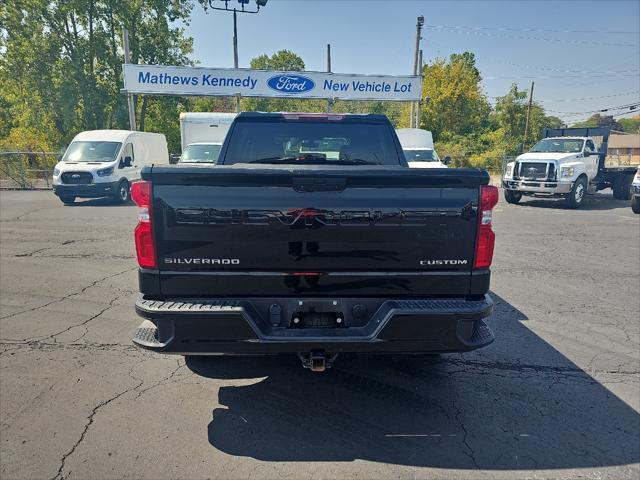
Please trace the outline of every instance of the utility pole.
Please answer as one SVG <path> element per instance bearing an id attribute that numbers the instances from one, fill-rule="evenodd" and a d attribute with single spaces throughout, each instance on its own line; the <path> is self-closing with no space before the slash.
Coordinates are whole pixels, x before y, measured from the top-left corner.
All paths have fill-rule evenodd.
<path id="1" fill-rule="evenodd" d="M 234 33 L 233 38 L 234 60 L 234 68 L 238 69 L 238 52 L 237 29 L 237 12 L 234 7 L 233 14 L 233 21 Z M 236 112 L 240 114 L 240 95 L 236 93 Z"/>
<path id="2" fill-rule="evenodd" d="M 534 88 L 534 82 L 532 81 L 530 93 L 526 119 L 524 137 L 523 144 L 523 148 L 524 150 L 526 144 L 528 133 L 530 120 L 530 116 L 532 107 L 533 94 Z"/>
<path id="3" fill-rule="evenodd" d="M 416 119 L 416 123 L 415 127 L 420 128 L 421 111 L 422 93 L 420 91 L 420 97 L 417 103 Z M 421 80 L 419 85 L 422 86 L 423 76 L 423 52 L 420 48 L 419 55 L 419 75 Z"/>
<path id="4" fill-rule="evenodd" d="M 327 72 L 330 73 L 332 72 L 331 63 L 331 45 L 327 43 Z M 327 113 L 330 113 L 332 110 L 332 99 L 328 98 L 327 101 Z"/>
<path id="5" fill-rule="evenodd" d="M 135 110 L 135 106 L 133 96 L 131 93 L 127 93 L 127 97 L 129 117 L 130 130 L 134 131 L 138 129 L 136 127 Z M 129 34 L 127 28 L 123 28 L 123 38 L 124 58 L 125 64 L 130 64 Z"/>
<path id="6" fill-rule="evenodd" d="M 419 48 L 421 36 L 421 30 L 424 23 L 424 18 L 422 15 L 417 17 L 416 30 L 416 39 L 414 55 L 414 59 L 413 76 L 417 75 L 418 64 Z M 411 101 L 410 123 L 410 127 L 414 129 L 415 102 Z"/>

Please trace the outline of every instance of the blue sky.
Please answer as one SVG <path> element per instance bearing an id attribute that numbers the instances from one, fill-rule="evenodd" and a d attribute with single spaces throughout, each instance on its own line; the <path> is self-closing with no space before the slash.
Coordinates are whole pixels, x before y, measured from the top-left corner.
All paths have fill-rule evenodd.
<path id="1" fill-rule="evenodd" d="M 248 67 L 250 59 L 263 53 L 271 54 L 281 49 L 290 49 L 302 57 L 308 70 L 326 70 L 326 43 L 332 45 L 332 68 L 334 72 L 395 75 L 412 73 L 416 17 L 424 14 L 426 26 L 421 44 L 425 62 L 457 52 L 470 51 L 475 53 L 478 66 L 483 76 L 483 87 L 489 97 L 502 96 L 513 82 L 526 89 L 535 80 L 534 96 L 549 112 L 571 123 L 591 116 L 588 111 L 640 102 L 640 1 L 504 1 L 294 0 L 270 0 L 258 15 L 243 14 L 238 17 L 240 67 Z M 232 42 L 232 14 L 213 10 L 207 14 L 195 6 L 186 32 L 194 38 L 194 58 L 204 66 L 229 68 L 233 65 Z"/>

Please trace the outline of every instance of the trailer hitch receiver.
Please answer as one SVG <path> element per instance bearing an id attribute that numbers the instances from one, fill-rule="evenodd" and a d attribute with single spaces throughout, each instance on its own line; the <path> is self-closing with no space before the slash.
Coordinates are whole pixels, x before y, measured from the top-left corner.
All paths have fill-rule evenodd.
<path id="1" fill-rule="evenodd" d="M 331 368 L 338 354 L 329 354 L 323 351 L 313 351 L 306 353 L 299 353 L 298 356 L 302 363 L 303 367 L 309 369 L 314 372 L 322 372 L 329 368 Z"/>

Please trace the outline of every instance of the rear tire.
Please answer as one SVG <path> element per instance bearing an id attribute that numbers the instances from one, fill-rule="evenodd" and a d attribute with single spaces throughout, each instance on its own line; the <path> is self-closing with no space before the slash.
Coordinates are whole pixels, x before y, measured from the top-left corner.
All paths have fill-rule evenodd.
<path id="1" fill-rule="evenodd" d="M 523 195 L 522 192 L 518 192 L 513 190 L 504 189 L 504 197 L 507 203 L 512 204 L 518 204 L 522 198 Z"/>
<path id="2" fill-rule="evenodd" d="M 618 177 L 615 182 L 612 188 L 614 198 L 620 200 L 629 200 L 631 197 L 631 186 L 633 179 L 633 175 L 626 175 Z"/>
<path id="3" fill-rule="evenodd" d="M 118 185 L 114 194 L 114 198 L 117 203 L 122 204 L 127 203 L 130 199 L 130 189 L 129 184 L 126 180 L 122 180 Z"/>
<path id="4" fill-rule="evenodd" d="M 587 183 L 585 177 L 579 177 L 573 185 L 571 190 L 565 197 L 565 203 L 566 207 L 571 209 L 575 209 L 579 208 L 582 204 L 585 196 L 587 192 Z"/>
<path id="5" fill-rule="evenodd" d="M 633 212 L 636 214 L 640 214 L 640 197 L 638 196 L 633 196 L 631 203 L 631 207 Z"/>
<path id="6" fill-rule="evenodd" d="M 76 196 L 59 196 L 60 200 L 62 201 L 64 205 L 73 205 L 75 201 Z"/>

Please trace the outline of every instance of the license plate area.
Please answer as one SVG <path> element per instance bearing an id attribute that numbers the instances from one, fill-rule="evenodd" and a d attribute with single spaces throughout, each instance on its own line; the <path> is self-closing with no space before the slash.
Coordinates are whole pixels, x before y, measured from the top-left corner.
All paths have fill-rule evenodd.
<path id="1" fill-rule="evenodd" d="M 297 306 L 291 315 L 289 324 L 289 328 L 346 328 L 345 316 L 343 312 L 343 306 L 337 301 L 305 301 L 299 300 Z"/>

